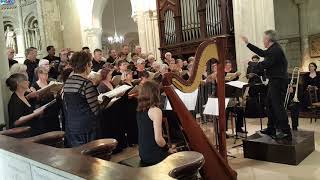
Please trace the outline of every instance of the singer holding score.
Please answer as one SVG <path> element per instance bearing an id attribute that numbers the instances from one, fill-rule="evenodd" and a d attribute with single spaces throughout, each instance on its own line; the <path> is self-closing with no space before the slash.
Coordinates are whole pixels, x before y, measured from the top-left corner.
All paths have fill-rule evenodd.
<path id="1" fill-rule="evenodd" d="M 266 134 L 270 136 L 275 139 L 286 139 L 291 140 L 292 138 L 290 126 L 289 127 L 287 113 L 284 106 L 284 101 L 286 93 L 288 82 L 288 75 L 287 73 L 288 63 L 284 53 L 280 45 L 277 41 L 277 35 L 276 31 L 272 30 L 268 30 L 264 32 L 263 43 L 266 50 L 263 50 L 255 46 L 250 43 L 247 37 L 241 36 L 241 38 L 245 43 L 250 50 L 255 53 L 260 57 L 264 57 L 264 61 L 258 63 L 257 67 L 266 70 L 266 74 L 269 79 L 269 84 L 267 97 L 268 128 L 261 130 L 261 133 Z"/>

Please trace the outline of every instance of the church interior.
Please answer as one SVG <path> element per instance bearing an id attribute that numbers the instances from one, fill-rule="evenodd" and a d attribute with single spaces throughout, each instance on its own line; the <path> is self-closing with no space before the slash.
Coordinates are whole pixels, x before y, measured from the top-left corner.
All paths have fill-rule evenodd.
<path id="1" fill-rule="evenodd" d="M 320 180 L 320 107 L 320 43 L 320 0 L 0 0 L 0 58 L 0 180 L 158 180 L 170 179 L 189 180 Z"/>

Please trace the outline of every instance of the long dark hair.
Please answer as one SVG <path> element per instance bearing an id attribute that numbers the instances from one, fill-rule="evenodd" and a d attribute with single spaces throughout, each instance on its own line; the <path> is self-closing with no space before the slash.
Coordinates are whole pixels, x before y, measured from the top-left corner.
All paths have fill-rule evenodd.
<path id="1" fill-rule="evenodd" d="M 150 107 L 160 107 L 160 88 L 158 84 L 156 82 L 152 81 L 146 81 L 142 86 L 139 92 L 138 100 L 138 104 L 137 111 L 140 112 L 148 111 Z"/>

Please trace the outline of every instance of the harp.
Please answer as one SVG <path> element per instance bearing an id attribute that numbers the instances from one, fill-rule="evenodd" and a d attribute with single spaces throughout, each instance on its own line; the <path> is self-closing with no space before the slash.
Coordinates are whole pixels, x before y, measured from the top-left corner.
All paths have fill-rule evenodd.
<path id="1" fill-rule="evenodd" d="M 227 46 L 227 36 L 220 36 L 208 40 L 202 43 L 198 48 L 196 52 L 196 59 L 191 77 L 186 81 L 174 74 L 169 73 L 165 74 L 163 81 L 163 88 L 168 98 L 173 109 L 180 120 L 184 133 L 188 140 L 188 144 L 191 150 L 199 152 L 203 154 L 205 159 L 205 163 L 202 170 L 202 175 L 207 179 L 211 180 L 215 179 L 224 180 L 235 180 L 237 177 L 237 173 L 229 166 L 227 161 L 226 140 L 225 129 L 226 125 L 225 116 L 225 92 L 224 61 L 226 56 Z M 219 146 L 218 150 L 211 145 L 204 133 L 184 104 L 174 90 L 173 87 L 174 86 L 183 92 L 192 92 L 198 88 L 200 84 L 202 74 L 206 67 L 206 63 L 213 58 L 218 60 L 217 87 L 217 93 L 219 105 Z"/>

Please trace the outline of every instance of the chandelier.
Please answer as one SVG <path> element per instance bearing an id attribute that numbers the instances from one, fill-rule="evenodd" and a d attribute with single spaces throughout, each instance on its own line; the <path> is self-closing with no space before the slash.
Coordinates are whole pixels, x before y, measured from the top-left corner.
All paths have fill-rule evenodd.
<path id="1" fill-rule="evenodd" d="M 114 30 L 115 30 L 114 36 L 110 36 L 107 38 L 109 43 L 112 44 L 119 43 L 123 43 L 124 39 L 124 37 L 122 36 L 118 36 L 117 31 L 115 18 L 114 7 L 114 0 L 112 0 L 112 3 L 113 17 Z"/>

